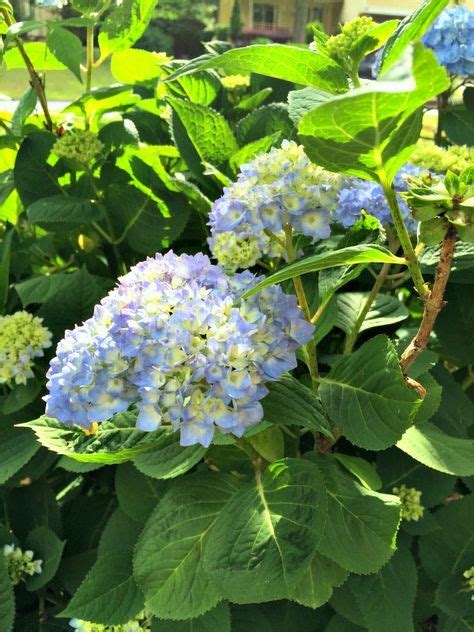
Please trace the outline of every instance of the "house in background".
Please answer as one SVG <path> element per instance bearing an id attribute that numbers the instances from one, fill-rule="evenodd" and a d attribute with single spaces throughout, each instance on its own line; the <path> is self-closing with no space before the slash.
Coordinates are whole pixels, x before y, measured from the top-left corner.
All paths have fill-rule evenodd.
<path id="1" fill-rule="evenodd" d="M 346 22 L 360 15 L 368 15 L 378 22 L 394 18 L 402 18 L 409 15 L 423 0 L 307 0 L 303 2 L 299 0 L 240 0 L 243 28 L 242 35 L 247 40 L 257 37 L 267 37 L 275 41 L 287 41 L 293 39 L 296 29 L 297 7 L 303 4 L 307 5 L 306 14 L 306 24 L 318 20 L 322 23 L 326 32 L 330 34 L 335 33 L 340 22 Z M 219 5 L 218 20 L 219 24 L 229 24 L 234 0 L 220 0 Z M 466 5 L 474 9 L 474 0 L 468 0 Z"/>

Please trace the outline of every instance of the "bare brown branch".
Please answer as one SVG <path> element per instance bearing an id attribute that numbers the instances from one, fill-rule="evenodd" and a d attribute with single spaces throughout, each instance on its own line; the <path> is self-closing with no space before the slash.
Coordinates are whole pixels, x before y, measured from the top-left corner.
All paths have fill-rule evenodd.
<path id="1" fill-rule="evenodd" d="M 436 272 L 433 286 L 431 290 L 424 300 L 424 311 L 421 324 L 417 333 L 409 345 L 402 354 L 400 363 L 403 371 L 405 373 L 418 356 L 426 347 L 437 318 L 445 304 L 444 295 L 451 269 L 456 243 L 456 229 L 451 225 L 441 245 L 440 258 Z"/>

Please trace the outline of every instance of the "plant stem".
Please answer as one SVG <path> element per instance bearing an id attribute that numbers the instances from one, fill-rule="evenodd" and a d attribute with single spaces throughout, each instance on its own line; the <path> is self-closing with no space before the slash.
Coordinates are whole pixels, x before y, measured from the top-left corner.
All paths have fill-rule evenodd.
<path id="1" fill-rule="evenodd" d="M 390 208 L 393 221 L 400 243 L 407 261 L 407 265 L 414 283 L 415 288 L 422 299 L 426 297 L 429 292 L 422 275 L 418 260 L 415 252 L 405 223 L 402 216 L 395 191 L 386 179 L 382 179 L 381 183 Z"/>
<path id="2" fill-rule="evenodd" d="M 30 77 L 30 83 L 36 94 L 43 111 L 45 119 L 45 126 L 49 131 L 53 130 L 54 125 L 50 114 L 43 83 L 40 77 L 34 67 L 25 49 L 21 38 L 17 37 L 15 40 L 17 47 L 24 61 Z M 11 27 L 15 22 L 11 15 L 7 10 L 1 10 L 6 24 Z"/>
<path id="3" fill-rule="evenodd" d="M 92 86 L 92 73 L 94 65 L 94 25 L 87 25 L 86 42 L 86 92 L 90 91 Z"/>
<path id="4" fill-rule="evenodd" d="M 438 116 L 437 127 L 434 140 L 436 145 L 443 147 L 445 147 L 447 143 L 443 140 L 443 124 L 446 113 L 448 108 L 450 91 L 449 90 L 444 92 L 437 96 L 437 104 Z"/>
<path id="5" fill-rule="evenodd" d="M 415 336 L 409 345 L 402 354 L 400 363 L 404 374 L 424 349 L 425 349 L 439 313 L 445 304 L 444 298 L 444 294 L 451 270 L 452 262 L 454 255 L 457 237 L 455 228 L 451 225 L 447 232 L 441 245 L 440 258 L 436 272 L 432 289 L 424 299 L 424 311 L 421 324 Z"/>
<path id="6" fill-rule="evenodd" d="M 343 352 L 345 354 L 351 353 L 356 341 L 363 323 L 379 292 L 386 280 L 391 267 L 391 263 L 385 263 L 380 271 L 359 315 L 356 320 L 353 327 L 346 337 Z"/>
<path id="7" fill-rule="evenodd" d="M 361 87 L 360 79 L 359 76 L 358 72 L 358 68 L 355 68 L 350 74 L 350 75 L 353 85 L 354 88 L 358 88 Z"/>
<path id="8" fill-rule="evenodd" d="M 317 391 L 319 386 L 319 377 L 317 357 L 316 346 L 313 338 L 310 342 L 303 346 L 303 352 L 305 356 L 305 361 L 309 371 L 312 380 L 313 390 Z M 293 277 L 293 282 L 300 307 L 304 314 L 306 319 L 311 323 L 311 314 L 302 281 L 300 276 Z M 284 228 L 286 240 L 285 246 L 289 262 L 295 261 L 296 255 L 294 248 L 292 236 L 292 228 L 288 223 Z"/>

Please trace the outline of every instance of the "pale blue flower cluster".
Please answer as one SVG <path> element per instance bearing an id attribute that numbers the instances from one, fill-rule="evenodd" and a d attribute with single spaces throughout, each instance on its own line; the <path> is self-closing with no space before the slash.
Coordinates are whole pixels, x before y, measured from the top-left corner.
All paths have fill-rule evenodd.
<path id="1" fill-rule="evenodd" d="M 381 185 L 375 182 L 352 177 L 344 178 L 343 186 L 340 190 L 334 219 L 347 228 L 353 225 L 361 216 L 361 210 L 377 218 L 383 226 L 392 223 L 391 212 Z M 422 167 L 407 164 L 397 173 L 393 184 L 397 194 L 407 191 L 408 187 L 407 177 L 420 175 L 424 171 Z M 417 223 L 412 217 L 410 211 L 401 196 L 397 195 L 399 206 L 403 217 L 408 228 L 411 232 L 415 232 Z"/>
<path id="2" fill-rule="evenodd" d="M 440 64 L 446 67 L 449 72 L 461 76 L 467 76 L 474 75 L 474 11 L 464 6 L 458 5 L 443 11 L 427 32 L 422 39 L 425 46 L 433 50 Z"/>
<path id="3" fill-rule="evenodd" d="M 246 300 L 238 299 L 259 280 L 248 271 L 230 278 L 203 254 L 178 256 L 171 252 L 150 258 L 134 267 L 96 308 L 93 317 L 65 335 L 57 348 L 57 357 L 52 361 L 48 374 L 47 414 L 61 422 L 89 427 L 135 405 L 138 410 L 137 428 L 151 432 L 163 424 L 170 424 L 181 432 L 181 445 L 201 444 L 209 446 L 216 429 L 239 436 L 262 419 L 263 411 L 260 401 L 268 392 L 264 382 L 275 380 L 296 366 L 296 349 L 311 339 L 314 327 L 305 320 L 294 296 L 285 294 L 277 287 L 267 288 Z"/>
<path id="4" fill-rule="evenodd" d="M 236 182 L 224 189 L 224 195 L 214 203 L 210 216 L 211 236 L 209 244 L 214 256 L 226 268 L 232 269 L 252 267 L 261 257 L 278 258 L 284 255 L 282 246 L 271 236 L 272 232 L 280 240 L 284 238 L 283 227 L 288 224 L 296 231 L 314 239 L 324 239 L 330 235 L 331 215 L 335 208 L 341 176 L 327 171 L 313 164 L 306 155 L 302 147 L 291 141 L 283 141 L 280 149 L 273 148 L 270 152 L 261 154 L 249 163 L 242 166 Z"/>
<path id="5" fill-rule="evenodd" d="M 67 5 L 68 1 L 69 0 L 36 0 L 36 4 L 42 6 L 47 7 L 58 8 L 62 8 Z"/>

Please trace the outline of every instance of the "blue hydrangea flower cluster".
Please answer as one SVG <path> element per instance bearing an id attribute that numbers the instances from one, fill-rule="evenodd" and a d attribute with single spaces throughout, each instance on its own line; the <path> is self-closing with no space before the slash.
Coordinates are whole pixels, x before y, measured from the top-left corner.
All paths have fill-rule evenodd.
<path id="1" fill-rule="evenodd" d="M 67 424 L 78 424 L 87 428 L 135 405 L 138 410 L 137 428 L 151 432 L 163 424 L 170 424 L 181 432 L 181 445 L 201 444 L 209 446 L 216 429 L 239 436 L 262 419 L 263 411 L 260 401 L 268 392 L 264 382 L 278 379 L 282 373 L 296 367 L 295 349 L 311 340 L 313 326 L 305 320 L 294 296 L 285 294 L 277 287 L 267 288 L 246 300 L 238 299 L 259 280 L 248 271 L 230 278 L 203 254 L 177 256 L 171 252 L 164 255 L 158 254 L 134 267 L 96 308 L 93 317 L 65 335 L 57 348 L 57 357 L 52 361 L 48 374 L 47 414 Z"/>
<path id="2" fill-rule="evenodd" d="M 343 186 L 340 190 L 334 219 L 347 228 L 351 226 L 360 218 L 362 210 L 378 219 L 382 225 L 392 224 L 392 219 L 390 210 L 382 188 L 377 182 L 363 180 L 355 177 L 344 178 Z M 424 171 L 422 167 L 407 164 L 399 171 L 394 180 L 394 187 L 398 194 L 408 190 L 407 177 L 420 175 Z M 416 231 L 417 222 L 412 218 L 410 210 L 400 195 L 397 195 L 402 215 L 408 228 L 412 232 Z"/>
<path id="3" fill-rule="evenodd" d="M 427 32 L 422 39 L 425 46 L 433 50 L 440 64 L 446 67 L 449 72 L 461 76 L 467 76 L 474 75 L 474 11 L 464 6 L 458 5 L 443 11 Z"/>
<path id="4" fill-rule="evenodd" d="M 282 247 L 268 235 L 269 231 L 282 239 L 284 224 L 290 224 L 294 230 L 315 239 L 324 239 L 330 235 L 331 214 L 335 209 L 339 185 L 342 181 L 341 176 L 329 172 L 313 164 L 306 155 L 302 147 L 291 141 L 284 141 L 280 149 L 273 148 L 270 152 L 260 154 L 251 162 L 242 166 L 237 181 L 224 190 L 224 195 L 215 202 L 210 215 L 211 237 L 208 244 L 220 264 L 229 269 L 245 268 L 253 266 L 261 257 L 278 258 L 284 255 Z"/>

